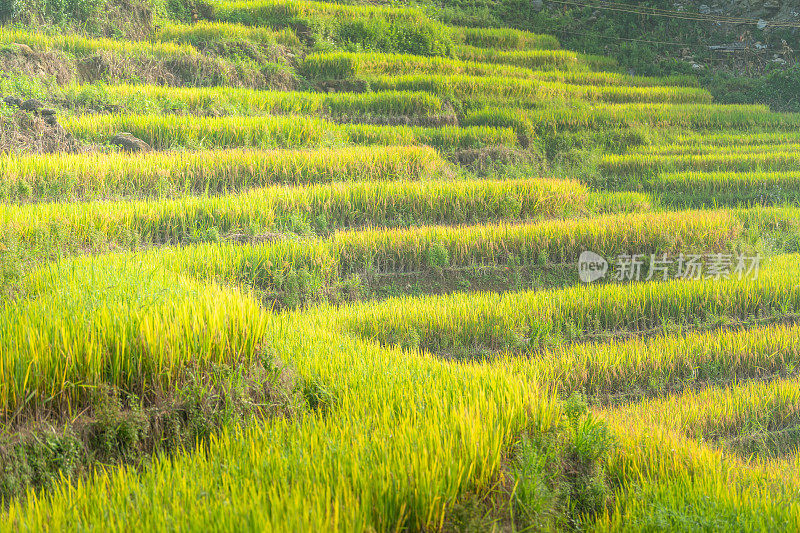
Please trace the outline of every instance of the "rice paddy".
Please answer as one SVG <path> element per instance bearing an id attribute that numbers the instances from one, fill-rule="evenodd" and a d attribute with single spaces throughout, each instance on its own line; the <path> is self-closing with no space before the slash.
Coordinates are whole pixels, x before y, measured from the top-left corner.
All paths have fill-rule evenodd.
<path id="1" fill-rule="evenodd" d="M 97 56 L 174 69 L 157 75 L 105 72 L 43 79 L 34 72 L 14 73 L 0 87 L 54 108 L 55 119 L 4 106 L 0 119 L 55 130 L 70 149 L 38 150 L 16 144 L 0 157 L 0 530 L 264 531 L 793 530 L 800 522 L 798 461 L 800 329 L 800 117 L 756 105 L 721 105 L 690 77 L 654 78 L 622 73 L 613 60 L 562 49 L 557 38 L 513 29 L 448 26 L 423 7 L 293 0 L 213 0 L 183 18 L 163 19 L 139 41 L 1 27 L 0 42 L 10 53 L 56 54 L 75 65 Z M 128 152 L 112 139 L 123 131 L 148 145 Z M 201 75 L 210 63 L 225 66 L 225 78 Z"/>

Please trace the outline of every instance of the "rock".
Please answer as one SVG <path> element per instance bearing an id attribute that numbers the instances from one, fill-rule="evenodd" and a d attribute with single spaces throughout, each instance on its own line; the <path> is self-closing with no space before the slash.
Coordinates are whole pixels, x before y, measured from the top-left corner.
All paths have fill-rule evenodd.
<path id="1" fill-rule="evenodd" d="M 8 96 L 3 99 L 4 103 L 10 106 L 14 106 L 18 107 L 23 103 L 21 99 L 19 97 L 13 96 Z"/>
<path id="2" fill-rule="evenodd" d="M 40 115 L 44 117 L 53 116 L 57 114 L 57 111 L 53 109 L 49 108 L 44 108 L 39 111 Z"/>
<path id="3" fill-rule="evenodd" d="M 19 105 L 20 109 L 24 111 L 36 112 L 45 105 L 42 102 L 36 99 L 30 99 L 23 102 Z"/>
<path id="4" fill-rule="evenodd" d="M 711 13 L 711 8 L 707 5 L 704 4 L 699 6 L 698 10 L 700 14 L 702 14 L 706 15 Z"/>
<path id="5" fill-rule="evenodd" d="M 48 115 L 43 117 L 46 124 L 50 125 L 51 126 L 56 126 L 60 125 L 58 123 L 55 115 Z"/>
<path id="6" fill-rule="evenodd" d="M 116 135 L 109 140 L 111 144 L 121 147 L 124 151 L 131 152 L 146 152 L 151 150 L 151 148 L 148 144 L 130 133 L 123 132 Z"/>
<path id="7" fill-rule="evenodd" d="M 16 47 L 22 54 L 29 57 L 33 55 L 34 55 L 34 53 L 33 49 L 29 46 L 25 44 L 17 43 L 13 43 L 12 47 L 13 46 Z"/>
<path id="8" fill-rule="evenodd" d="M 530 5 L 533 10 L 537 11 L 541 11 L 543 8 L 543 0 L 532 0 Z"/>

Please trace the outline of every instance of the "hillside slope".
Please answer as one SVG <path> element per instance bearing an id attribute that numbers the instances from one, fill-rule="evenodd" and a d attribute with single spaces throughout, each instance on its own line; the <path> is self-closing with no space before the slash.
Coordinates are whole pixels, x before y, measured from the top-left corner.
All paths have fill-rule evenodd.
<path id="1" fill-rule="evenodd" d="M 301 0 L 126 1 L 39 0 L 6 4 L 0 34 L 0 403 L 0 492 L 4 501 L 0 530 L 431 531 L 794 529 L 799 522 L 797 452 L 800 441 L 798 244 L 800 240 L 800 113 L 778 112 L 765 103 L 725 104 L 694 74 L 643 75 L 612 56 L 569 49 L 564 38 L 520 29 L 548 21 L 510 1 L 410 6 Z"/>

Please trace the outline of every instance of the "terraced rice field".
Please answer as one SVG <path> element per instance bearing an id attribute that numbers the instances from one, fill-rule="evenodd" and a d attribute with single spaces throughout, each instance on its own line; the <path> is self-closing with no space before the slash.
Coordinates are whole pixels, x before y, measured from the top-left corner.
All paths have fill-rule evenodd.
<path id="1" fill-rule="evenodd" d="M 46 80 L 24 71 L 0 80 L 1 91 L 53 107 L 69 150 L 8 149 L 0 158 L 0 493 L 3 499 L 0 530 L 282 531 L 787 530 L 799 529 L 800 361 L 800 116 L 773 112 L 764 106 L 719 105 L 689 78 L 644 78 L 619 73 L 613 61 L 560 49 L 557 38 L 514 30 L 447 26 L 420 8 L 288 0 L 212 0 L 194 24 L 164 19 L 147 39 L 137 41 L 45 32 L 30 28 L 0 28 L 0 43 L 58 58 L 63 74 Z M 46 129 L 44 118 L 8 106 L 1 111 L 5 129 L 27 121 Z M 151 149 L 129 153 L 110 142 L 120 131 L 134 135 Z M 603 276 L 586 279 L 589 251 Z M 103 56 L 106 70 L 80 68 Z M 235 44 L 251 56 L 220 53 Z"/>

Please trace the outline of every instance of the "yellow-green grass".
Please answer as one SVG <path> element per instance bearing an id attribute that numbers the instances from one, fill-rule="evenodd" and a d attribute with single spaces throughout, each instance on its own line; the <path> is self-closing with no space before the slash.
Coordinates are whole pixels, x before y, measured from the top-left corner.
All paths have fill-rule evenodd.
<path id="1" fill-rule="evenodd" d="M 42 246 L 71 251 L 85 249 L 105 250 L 111 245 L 128 246 L 213 240 L 232 234 L 256 238 L 261 234 L 282 230 L 301 231 L 310 224 L 320 231 L 352 226 L 474 223 L 486 220 L 525 220 L 616 212 L 640 211 L 650 208 L 647 199 L 635 193 L 593 193 L 576 181 L 531 179 L 498 181 L 488 180 L 442 181 L 354 182 L 302 187 L 267 187 L 235 195 L 142 201 L 62 203 L 44 203 L 22 206 L 0 206 L 0 224 L 5 241 L 33 249 Z M 485 230 L 478 228 L 474 231 L 462 230 L 465 236 L 482 234 Z"/>
<path id="2" fill-rule="evenodd" d="M 102 143 L 108 142 L 117 132 L 128 132 L 145 141 L 154 149 L 185 148 L 291 148 L 317 146 L 323 143 L 340 143 L 398 145 L 411 145 L 424 144 L 444 149 L 475 148 L 490 145 L 516 146 L 518 140 L 513 130 L 506 128 L 473 127 L 463 128 L 448 126 L 440 128 L 362 125 L 336 125 L 323 119 L 301 116 L 235 117 L 202 117 L 179 115 L 85 115 L 62 120 L 63 127 L 81 140 Z"/>
<path id="3" fill-rule="evenodd" d="M 62 154 L 7 156 L 0 160 L 0 196 L 8 201 L 30 202 L 98 199 L 120 197 L 159 197 L 209 193 L 213 194 L 231 192 L 273 184 L 295 185 L 341 181 L 376 181 L 433 179 L 449 176 L 448 165 L 433 149 L 426 147 L 350 147 L 334 149 L 250 151 L 242 149 L 186 152 L 159 152 L 139 154 L 112 153 Z"/>
<path id="4" fill-rule="evenodd" d="M 791 455 L 797 453 L 798 431 L 800 424 L 800 389 L 797 377 L 790 379 L 767 382 L 758 382 L 697 391 L 689 390 L 679 397 L 646 402 L 629 410 L 649 426 L 661 425 L 677 431 L 694 440 L 707 441 L 714 445 L 739 451 L 758 443 L 753 441 L 759 436 L 768 439 L 771 433 L 777 439 L 788 437 L 785 450 L 777 449 L 764 441 L 766 454 Z M 786 329 L 772 339 L 776 349 L 774 353 L 794 360 L 792 346 L 786 342 L 792 340 Z M 795 435 L 786 435 L 787 430 Z"/>
<path id="5" fill-rule="evenodd" d="M 684 103 L 707 104 L 713 100 L 712 96 L 704 89 L 685 87 L 650 87 L 592 86 L 495 76 L 491 77 L 460 75 L 430 75 L 381 76 L 369 77 L 367 79 L 374 90 L 384 90 L 426 91 L 441 96 L 451 96 L 459 98 L 479 98 L 483 96 L 499 98 L 514 98 L 526 100 L 573 99 L 597 102 L 616 103 L 644 102 L 649 103 Z"/>
<path id="6" fill-rule="evenodd" d="M 188 529 L 215 527 L 232 530 L 261 529 L 281 530 L 350 531 L 398 529 L 437 529 L 451 505 L 471 490 L 487 491 L 499 472 L 502 456 L 518 432 L 527 426 L 545 432 L 559 424 L 561 413 L 553 400 L 539 392 L 534 384 L 484 365 L 449 365 L 428 357 L 381 349 L 372 343 L 338 334 L 331 310 L 310 316 L 273 317 L 267 332 L 273 354 L 297 368 L 302 377 L 323 383 L 332 400 L 324 414 L 310 413 L 291 420 L 279 419 L 242 428 L 232 428 L 210 438 L 201 454 L 192 449 L 173 458 L 156 458 L 147 469 L 120 468 L 102 472 L 86 482 L 58 485 L 54 489 L 9 503 L 1 528 L 43 528 L 70 529 L 83 523 L 111 529 L 122 525 L 156 531 L 178 522 Z M 113 507 L 113 516 L 98 510 Z M 197 498 L 198 491 L 204 493 L 202 504 Z"/>
<path id="7" fill-rule="evenodd" d="M 451 29 L 454 41 L 470 46 L 489 49 L 510 50 L 550 50 L 560 48 L 560 44 L 555 36 L 539 34 L 507 28 L 482 28 L 452 27 Z"/>
<path id="8" fill-rule="evenodd" d="M 445 126 L 437 128 L 433 127 L 425 127 L 377 126 L 357 124 L 337 126 L 336 133 L 351 143 L 361 145 L 428 145 L 443 151 L 450 151 L 499 145 L 503 146 L 514 147 L 518 145 L 518 138 L 514 130 L 508 127 L 470 126 L 465 127 Z"/>
<path id="9" fill-rule="evenodd" d="M 791 130 L 775 131 L 771 128 L 762 131 L 752 132 L 745 130 L 737 130 L 723 127 L 722 131 L 695 132 L 691 131 L 669 131 L 660 133 L 658 142 L 653 145 L 654 149 L 658 147 L 694 146 L 700 149 L 716 146 L 737 146 L 779 144 L 783 143 L 792 144 L 800 143 L 800 132 Z M 796 116 L 789 114 L 782 114 L 788 119 L 792 120 Z"/>
<path id="10" fill-rule="evenodd" d="M 368 311 L 363 307 L 349 314 L 348 326 L 359 335 L 385 343 L 449 352 L 508 349 L 534 349 L 571 340 L 583 340 L 588 335 L 610 332 L 640 332 L 675 324 L 690 326 L 722 317 L 734 321 L 763 317 L 777 319 L 793 312 L 800 304 L 800 288 L 796 283 L 796 256 L 781 260 L 773 259 L 763 266 L 756 281 L 747 276 L 724 279 L 679 280 L 621 285 L 579 286 L 553 291 L 535 291 L 511 294 L 466 293 L 417 299 L 397 298 L 374 304 Z M 724 248 L 731 242 L 722 230 L 717 237 L 696 240 L 693 244 L 702 248 Z M 665 236 L 675 239 L 673 230 Z"/>
<path id="11" fill-rule="evenodd" d="M 277 420 L 239 430 L 229 430 L 210 440 L 202 453 L 185 453 L 169 460 L 157 458 L 146 471 L 122 468 L 102 473 L 87 482 L 60 485 L 53 490 L 11 503 L 6 515 L 5 527 L 68 527 L 86 523 L 107 527 L 122 524 L 161 530 L 178 521 L 188 527 L 207 527 L 211 519 L 222 528 L 246 529 L 255 516 L 259 527 L 345 530 L 394 527 L 437 528 L 448 506 L 469 491 L 486 492 L 500 470 L 500 459 L 518 431 L 530 427 L 544 432 L 560 423 L 561 411 L 536 385 L 501 366 L 471 363 L 452 364 L 417 352 L 378 348 L 369 341 L 336 333 L 344 320 L 372 312 L 373 304 L 345 308 L 341 316 L 326 306 L 313 313 L 293 314 L 270 319 L 266 332 L 274 355 L 294 365 L 303 377 L 323 381 L 334 399 L 324 415 L 309 414 L 292 421 Z M 771 478 L 740 463 L 723 461 L 719 454 L 698 444 L 672 439 L 656 428 L 631 423 L 639 418 L 621 416 L 610 421 L 622 439 L 610 465 L 610 474 L 617 485 L 661 478 L 660 491 L 647 489 L 649 501 L 682 483 L 684 499 L 698 498 L 708 506 L 731 497 L 710 488 L 718 481 L 736 495 L 743 489 L 782 503 L 780 486 L 766 483 Z M 658 290 L 648 292 L 644 286 L 619 287 L 618 301 L 642 321 L 650 316 L 643 302 L 664 306 Z M 737 516 L 765 520 L 792 516 L 791 506 L 766 504 L 750 497 L 736 502 Z M 784 279 L 794 277 L 795 256 L 764 275 Z M 711 283 L 684 283 L 702 296 Z M 210 495 L 202 505 L 196 505 L 198 490 Z M 427 300 L 409 300 L 415 308 L 424 307 Z M 100 510 L 110 505 L 117 511 L 112 517 Z M 548 294 L 552 307 L 565 302 Z M 746 296 L 755 297 L 756 288 L 748 284 Z M 765 298 L 780 300 L 782 293 L 770 292 Z M 637 505 L 618 509 L 636 515 Z M 437 321 L 437 313 L 424 313 L 427 321 Z M 616 310 L 610 299 L 603 302 L 612 314 Z M 243 502 L 239 506 L 226 505 L 225 498 Z M 695 303 L 690 293 L 682 293 L 688 303 Z M 257 478 L 260 489 L 255 491 L 250 481 Z M 177 503 L 165 510 L 163 500 Z M 758 511 L 768 511 L 768 516 L 759 518 Z M 781 487 L 795 483 L 784 478 Z M 313 449 L 315 461 L 306 460 Z M 733 297 L 739 290 L 723 293 Z"/>
<path id="12" fill-rule="evenodd" d="M 514 50 L 504 50 L 493 48 L 483 48 L 467 45 L 460 45 L 455 48 L 455 55 L 463 60 L 482 62 L 496 64 L 512 65 L 532 70 L 557 69 L 570 71 L 575 70 L 584 70 L 589 67 L 581 60 L 581 55 L 573 51 L 552 49 Z"/>
<path id="13" fill-rule="evenodd" d="M 720 250 L 734 244 L 742 229 L 742 223 L 731 211 L 704 212 L 702 211 L 653 214 L 638 213 L 571 220 L 549 221 L 531 225 L 500 224 L 471 227 L 426 227 L 409 230 L 369 230 L 337 233 L 333 238 L 341 262 L 348 269 L 358 269 L 358 265 L 370 265 L 377 271 L 415 271 L 432 265 L 503 265 L 513 261 L 522 264 L 558 264 L 574 262 L 583 251 L 592 250 L 613 257 L 626 251 L 638 253 L 664 253 L 678 250 L 682 246 L 688 249 Z"/>
<path id="14" fill-rule="evenodd" d="M 373 76 L 394 76 L 415 74 L 444 75 L 493 76 L 519 78 L 531 78 L 532 71 L 524 68 L 471 61 L 464 61 L 447 57 L 432 57 L 407 54 L 363 53 L 349 52 L 328 52 L 307 55 L 301 62 L 300 69 L 307 77 L 325 79 L 342 79 Z"/>
<path id="15" fill-rule="evenodd" d="M 772 113 L 767 106 L 755 105 L 713 105 L 704 104 L 694 105 L 649 103 L 645 104 L 598 105 L 591 106 L 571 105 L 555 105 L 532 110 L 519 110 L 541 132 L 571 130 L 597 130 L 618 127 L 635 127 L 646 126 L 652 129 L 655 135 L 658 128 L 694 128 L 712 130 L 717 130 L 726 128 L 791 130 L 800 126 L 800 114 L 782 113 Z M 683 131 L 676 136 L 684 136 Z M 711 131 L 710 138 L 715 134 Z"/>
<path id="16" fill-rule="evenodd" d="M 646 175 L 658 172 L 673 172 L 693 170 L 698 171 L 724 171 L 735 172 L 758 171 L 787 171 L 800 170 L 800 154 L 795 150 L 782 151 L 779 147 L 776 151 L 747 152 L 725 151 L 718 153 L 713 151 L 703 154 L 621 154 L 623 155 L 611 154 L 603 156 L 599 164 L 602 171 L 614 175 Z"/>
<path id="17" fill-rule="evenodd" d="M 214 118 L 189 116 L 149 115 L 85 115 L 63 119 L 63 127 L 82 140 L 94 142 L 106 142 L 120 131 L 128 132 L 143 140 L 156 150 L 184 146 L 216 148 L 254 147 L 300 147 L 318 145 L 323 138 L 327 123 L 323 120 L 309 117 L 222 117 Z"/>
<path id="18" fill-rule="evenodd" d="M 297 47 L 301 44 L 295 33 L 290 29 L 272 30 L 268 28 L 247 26 L 236 24 L 206 21 L 199 21 L 193 24 L 169 23 L 165 24 L 154 33 L 153 40 L 174 42 L 199 46 L 207 45 L 213 43 L 228 41 L 251 41 L 262 46 L 280 44 L 291 47 Z"/>
<path id="19" fill-rule="evenodd" d="M 732 530 L 743 527 L 749 530 L 795 529 L 800 521 L 800 512 L 794 495 L 800 486 L 795 462 L 777 462 L 740 458 L 724 452 L 712 443 L 688 439 L 669 423 L 676 420 L 669 415 L 675 408 L 658 413 L 658 422 L 652 425 L 634 409 L 604 412 L 603 416 L 617 437 L 617 445 L 606 467 L 611 481 L 616 487 L 614 505 L 593 525 L 597 531 L 617 531 L 635 526 L 643 530 L 666 529 L 673 531 L 695 531 L 698 527 L 713 530 Z M 719 406 L 709 403 L 702 407 L 712 414 Z"/>
<path id="20" fill-rule="evenodd" d="M 663 173 L 659 174 L 647 181 L 644 187 L 648 192 L 659 195 L 667 200 L 684 205 L 759 204 L 763 205 L 796 202 L 800 197 L 800 171 L 773 172 L 763 171 L 727 172 L 702 172 L 690 171 Z"/>
<path id="21" fill-rule="evenodd" d="M 183 113 L 212 116 L 237 115 L 296 114 L 355 117 L 364 115 L 401 116 L 436 115 L 442 113 L 442 101 L 434 95 L 422 92 L 330 93 L 322 93 L 287 91 L 263 91 L 244 88 L 220 87 L 171 87 L 155 85 L 91 84 L 87 85 L 69 85 L 63 88 L 64 98 L 73 104 L 103 108 L 111 105 L 118 106 L 129 113 Z"/>
<path id="22" fill-rule="evenodd" d="M 390 52 L 408 52 L 424 55 L 450 55 L 452 47 L 452 38 L 444 25 L 430 18 L 420 9 L 407 7 L 341 4 L 300 0 L 249 0 L 229 1 L 215 0 L 209 3 L 211 8 L 210 19 L 260 27 L 310 29 L 343 48 L 369 49 Z"/>
<path id="23" fill-rule="evenodd" d="M 750 329 L 726 329 L 679 334 L 666 332 L 650 338 L 635 338 L 631 340 L 559 345 L 543 351 L 530 358 L 511 353 L 503 355 L 498 362 L 540 383 L 548 383 L 563 397 L 579 391 L 600 403 L 619 405 L 644 397 L 666 396 L 687 389 L 736 383 L 752 379 L 764 380 L 793 374 L 800 359 L 800 326 L 792 324 L 754 327 Z"/>
<path id="24" fill-rule="evenodd" d="M 193 46 L 186 44 L 140 41 L 129 41 L 95 37 L 88 37 L 77 34 L 48 34 L 20 28 L 2 27 L 0 31 L 0 44 L 7 45 L 16 43 L 26 45 L 36 49 L 43 49 L 47 50 L 56 49 L 78 55 L 88 55 L 103 51 L 126 55 L 147 55 L 162 58 L 176 57 L 200 54 Z"/>
<path id="25" fill-rule="evenodd" d="M 795 152 L 800 149 L 800 143 L 781 143 L 734 144 L 726 145 L 717 145 L 707 144 L 703 145 L 683 144 L 654 144 L 634 147 L 624 152 L 628 154 L 640 154 L 646 156 L 696 155 L 738 154 L 745 153 L 756 153 Z"/>
<path id="26" fill-rule="evenodd" d="M 681 78 L 654 78 L 629 76 L 616 73 L 580 71 L 571 70 L 569 61 L 573 61 L 573 70 L 579 65 L 576 53 L 562 51 L 497 52 L 497 56 L 490 55 L 481 49 L 475 49 L 481 52 L 460 60 L 451 58 L 419 56 L 408 54 L 394 54 L 343 52 L 331 52 L 311 54 L 303 59 L 301 65 L 302 72 L 311 78 L 328 79 L 368 78 L 376 76 L 447 75 L 512 78 L 597 86 L 626 86 L 635 87 L 680 86 L 692 82 Z M 531 57 L 528 61 L 520 61 L 521 65 L 507 64 L 514 57 L 527 58 Z M 552 70 L 539 70 L 550 65 Z M 563 66 L 557 62 L 558 57 L 562 59 Z M 550 63 L 545 60 L 553 58 Z"/>
<path id="27" fill-rule="evenodd" d="M 207 367 L 214 363 L 243 363 L 255 356 L 264 335 L 265 316 L 254 299 L 238 291 L 207 283 L 202 284 L 162 270 L 158 266 L 130 258 L 124 262 L 86 260 L 66 265 L 51 265 L 31 274 L 25 281 L 25 298 L 0 303 L 0 351 L 3 361 L 0 367 L 0 409 L 6 422 L 16 412 L 56 405 L 72 415 L 99 384 L 106 384 L 141 394 L 158 394 L 168 389 L 181 372 L 196 364 Z"/>
<path id="28" fill-rule="evenodd" d="M 483 48 L 467 45 L 460 45 L 455 48 L 455 54 L 461 59 L 518 66 L 536 70 L 549 70 L 554 68 L 571 72 L 577 72 L 591 70 L 599 72 L 618 69 L 618 63 L 611 57 L 582 54 L 573 51 L 552 49 L 510 50 L 503 50 L 495 48 Z M 670 85 L 692 84 L 690 77 L 669 77 L 657 79 L 667 79 Z M 631 80 L 638 79 L 649 79 L 629 77 Z"/>

